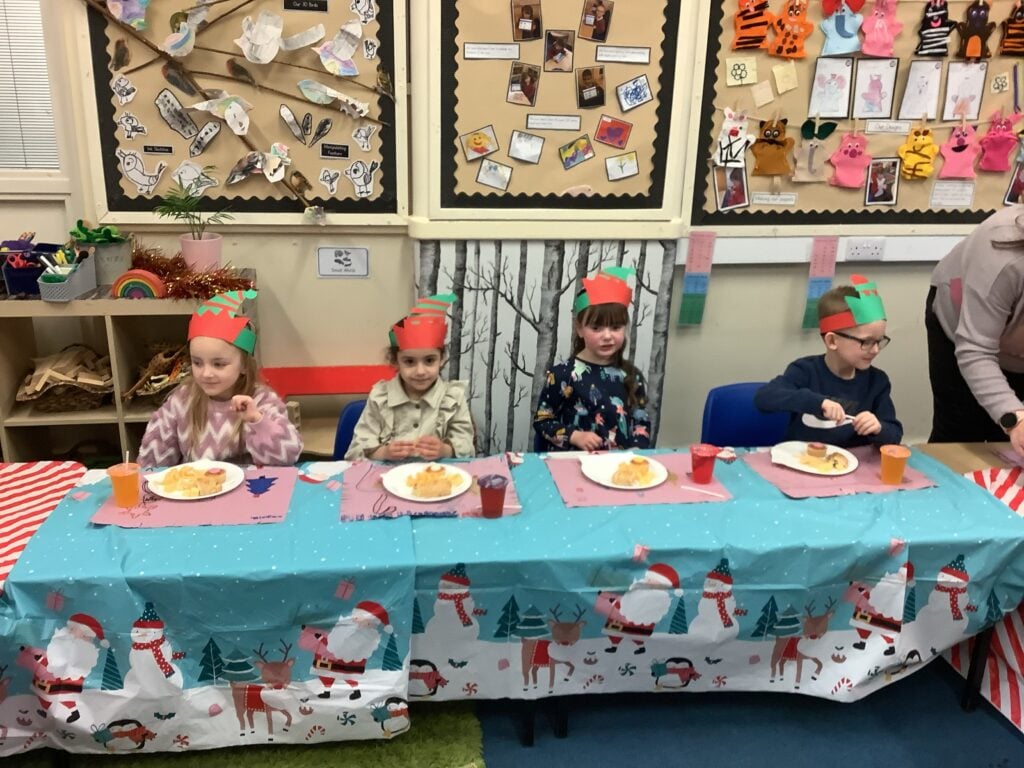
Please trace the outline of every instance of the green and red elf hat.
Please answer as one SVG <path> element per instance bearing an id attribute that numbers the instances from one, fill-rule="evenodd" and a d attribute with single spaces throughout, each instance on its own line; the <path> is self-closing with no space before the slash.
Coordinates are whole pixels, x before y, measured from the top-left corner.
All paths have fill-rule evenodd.
<path id="1" fill-rule="evenodd" d="M 408 315 L 393 326 L 389 333 L 389 342 L 391 346 L 400 350 L 417 349 L 439 349 L 444 347 L 447 334 L 446 316 L 448 309 L 457 299 L 456 294 L 439 294 L 419 299 Z"/>
<path id="2" fill-rule="evenodd" d="M 618 304 L 629 307 L 632 300 L 633 292 L 627 282 L 628 278 L 635 275 L 635 269 L 630 267 L 611 266 L 604 268 L 593 277 L 583 279 L 584 291 L 575 299 L 573 307 L 574 313 L 578 314 L 588 307 L 603 304 Z"/>
<path id="3" fill-rule="evenodd" d="M 239 306 L 247 299 L 255 299 L 259 293 L 255 290 L 239 290 L 225 293 L 215 296 L 200 306 L 192 316 L 189 323 L 188 341 L 200 336 L 221 339 L 252 355 L 256 345 L 256 335 L 253 329 L 248 325 L 249 319 L 239 313 Z"/>
<path id="4" fill-rule="evenodd" d="M 882 300 L 875 284 L 864 277 L 859 275 L 852 275 L 850 280 L 851 284 L 858 292 L 857 297 L 849 296 L 844 297 L 849 308 L 842 312 L 822 318 L 819 322 L 819 329 L 822 334 L 850 328 L 860 325 L 887 319 Z"/>

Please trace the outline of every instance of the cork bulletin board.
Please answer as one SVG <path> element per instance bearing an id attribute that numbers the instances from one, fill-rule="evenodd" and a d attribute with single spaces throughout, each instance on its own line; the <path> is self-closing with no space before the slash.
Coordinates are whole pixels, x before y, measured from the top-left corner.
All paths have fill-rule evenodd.
<path id="1" fill-rule="evenodd" d="M 201 23 L 184 11 L 204 4 L 195 0 L 165 0 L 149 4 L 142 18 L 111 19 L 105 2 L 79 0 L 87 9 L 108 211 L 149 211 L 177 179 L 208 185 L 200 208 L 210 211 L 228 206 L 232 212 L 302 212 L 308 205 L 321 206 L 328 213 L 393 213 L 398 210 L 394 100 L 388 95 L 394 64 L 394 18 L 391 4 L 367 0 L 248 0 L 211 2 Z M 209 102 L 208 110 L 194 105 Z"/>
<path id="2" fill-rule="evenodd" d="M 661 207 L 664 191 L 680 4 L 670 0 L 452 0 L 441 8 L 441 65 L 440 198 L 446 208 L 559 208 L 640 209 Z"/>
<path id="3" fill-rule="evenodd" d="M 1024 126 L 1018 113 L 1024 71 L 1024 21 L 1011 20 L 1012 2 L 995 3 L 978 31 L 961 35 L 956 24 L 979 15 L 971 2 L 912 0 L 815 0 L 752 0 L 740 32 L 734 20 L 740 9 L 737 0 L 712 0 L 691 215 L 693 225 L 976 223 L 1006 203 L 1019 201 L 1024 184 L 1024 166 L 1017 162 L 1018 133 Z M 784 58 L 786 45 L 771 23 L 791 6 L 804 14 L 803 58 Z M 720 165 L 713 162 L 723 135 L 742 123 L 750 136 L 772 139 L 764 156 L 753 147 L 719 155 Z M 808 145 L 814 144 L 815 160 L 807 171 Z M 1004 20 L 1013 23 L 1004 39 Z"/>

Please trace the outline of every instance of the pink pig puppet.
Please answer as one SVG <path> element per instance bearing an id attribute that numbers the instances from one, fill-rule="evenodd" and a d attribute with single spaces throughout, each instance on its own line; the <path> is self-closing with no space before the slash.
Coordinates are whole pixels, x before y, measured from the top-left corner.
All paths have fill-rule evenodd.
<path id="1" fill-rule="evenodd" d="M 864 186 L 866 178 L 866 171 L 872 159 L 871 155 L 867 153 L 867 137 L 862 134 L 847 133 L 842 136 L 839 148 L 830 156 L 829 161 L 836 169 L 829 181 L 832 186 L 858 189 Z"/>
<path id="2" fill-rule="evenodd" d="M 897 6 L 897 0 L 875 0 L 873 10 L 862 25 L 864 36 L 861 50 L 865 55 L 881 57 L 893 57 L 894 41 L 901 31 L 903 24 L 896 18 Z"/>
<path id="3" fill-rule="evenodd" d="M 939 178 L 946 179 L 954 178 L 967 179 L 975 179 L 975 172 L 974 163 L 982 150 L 977 139 L 975 128 L 970 125 L 964 125 L 953 128 L 948 139 L 941 145 L 940 150 L 944 161 L 939 173 Z"/>
<path id="4" fill-rule="evenodd" d="M 992 114 L 989 129 L 980 141 L 982 153 L 979 165 L 979 170 L 1002 172 L 1010 170 L 1010 154 L 1017 146 L 1017 139 L 1012 126 L 1021 119 L 1021 114 L 1016 112 L 1004 117 L 1001 109 Z"/>

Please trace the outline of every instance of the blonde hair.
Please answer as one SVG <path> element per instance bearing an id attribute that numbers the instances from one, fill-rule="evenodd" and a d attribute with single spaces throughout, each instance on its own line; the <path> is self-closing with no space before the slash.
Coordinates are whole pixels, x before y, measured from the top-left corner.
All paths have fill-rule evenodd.
<path id="1" fill-rule="evenodd" d="M 198 438 L 206 427 L 209 398 L 198 385 L 193 377 L 179 386 L 188 390 L 186 414 L 187 412 L 189 425 L 188 438 L 188 461 L 197 459 L 194 453 Z M 260 381 L 259 367 L 253 357 L 243 350 L 239 349 L 242 359 L 242 369 L 231 394 L 253 396 Z M 241 430 L 243 421 L 239 418 L 234 428 L 234 439 L 237 446 L 236 456 L 243 453 Z"/>

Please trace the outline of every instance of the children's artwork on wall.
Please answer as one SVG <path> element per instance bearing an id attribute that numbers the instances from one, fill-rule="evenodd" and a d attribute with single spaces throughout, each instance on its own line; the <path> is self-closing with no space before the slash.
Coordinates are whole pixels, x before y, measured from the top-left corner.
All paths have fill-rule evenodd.
<path id="1" fill-rule="evenodd" d="M 600 143 L 620 149 L 624 149 L 628 142 L 632 127 L 631 123 L 606 115 L 601 115 L 595 133 L 594 140 Z"/>
<path id="2" fill-rule="evenodd" d="M 465 156 L 468 161 L 476 160 L 498 151 L 499 147 L 493 126 L 487 125 L 460 136 Z"/>
<path id="3" fill-rule="evenodd" d="M 508 19 L 531 2 L 518 1 L 449 0 L 438 5 L 441 61 L 440 145 L 441 173 L 437 195 L 441 209 L 538 209 L 660 209 L 664 192 L 670 131 L 680 4 L 664 0 L 564 0 L 532 0 L 543 13 L 540 36 L 533 41 L 515 38 Z M 479 171 L 472 163 L 483 156 L 516 169 L 505 189 L 476 182 Z M 609 172 L 606 160 L 636 151 L 636 173 Z M 483 140 L 471 156 L 464 145 L 469 135 L 490 124 L 500 141 Z M 563 159 L 556 148 L 573 144 L 586 132 L 588 148 L 571 147 Z M 501 53 L 507 58 L 476 56 L 480 50 Z M 567 162 L 573 177 L 565 176 Z"/>
<path id="4" fill-rule="evenodd" d="M 865 173 L 872 159 L 868 151 L 868 140 L 866 135 L 849 132 L 841 136 L 840 145 L 830 157 L 829 162 L 834 166 L 834 171 L 829 181 L 829 185 L 846 188 L 859 189 L 865 185 L 866 178 Z"/>
<path id="5" fill-rule="evenodd" d="M 788 175 L 793 172 L 789 160 L 795 140 L 791 136 L 787 136 L 787 118 L 777 120 L 761 121 L 759 134 L 751 148 L 755 161 L 753 176 L 773 176 Z"/>
<path id="6" fill-rule="evenodd" d="M 1024 194 L 1024 163 L 1018 161 L 1015 165 L 1014 170 L 1004 196 L 1003 201 L 1004 205 L 1014 205 L 1022 203 L 1022 194 Z"/>
<path id="7" fill-rule="evenodd" d="M 593 66 L 576 70 L 576 98 L 578 108 L 585 109 L 605 106 L 605 66 Z"/>
<path id="8" fill-rule="evenodd" d="M 478 183 L 504 191 L 508 188 L 512 173 L 512 167 L 494 161 L 489 158 L 486 158 L 481 162 L 478 174 L 476 179 Z"/>
<path id="9" fill-rule="evenodd" d="M 989 20 L 990 4 L 987 0 L 974 0 L 966 10 L 964 20 L 956 24 L 960 40 L 957 57 L 967 59 L 987 59 L 992 55 L 988 45 L 988 40 L 995 27 L 995 22 Z"/>
<path id="10" fill-rule="evenodd" d="M 920 180 L 927 179 L 934 171 L 934 159 L 940 153 L 940 148 L 935 142 L 931 129 L 919 126 L 911 129 L 904 141 L 897 150 L 902 162 L 901 169 L 902 178 L 909 180 Z"/>
<path id="11" fill-rule="evenodd" d="M 564 169 L 569 170 L 589 159 L 595 158 L 595 152 L 588 135 L 584 135 L 560 147 L 558 151 Z"/>
<path id="12" fill-rule="evenodd" d="M 918 26 L 918 35 L 919 41 L 913 55 L 919 56 L 946 57 L 948 53 L 949 38 L 958 23 L 949 18 L 949 10 L 947 0 L 927 0 L 923 8 L 921 21 Z"/>
<path id="13" fill-rule="evenodd" d="M 758 82 L 757 59 L 751 56 L 730 57 L 726 61 L 727 76 L 726 85 L 730 87 L 736 87 Z"/>
<path id="14" fill-rule="evenodd" d="M 770 55 L 782 58 L 793 59 L 800 59 L 806 57 L 805 42 L 814 32 L 814 25 L 807 19 L 808 5 L 808 0 L 783 0 L 779 9 L 773 16 L 771 29 L 773 37 L 768 49 Z"/>
<path id="15" fill-rule="evenodd" d="M 511 66 L 506 99 L 508 103 L 532 107 L 536 103 L 540 74 L 540 68 L 516 60 Z"/>
<path id="16" fill-rule="evenodd" d="M 395 139 L 396 108 L 390 83 L 394 62 L 395 14 L 390 6 L 362 0 L 333 3 L 322 13 L 306 14 L 267 0 L 231 4 L 168 0 L 148 5 L 145 24 L 122 24 L 101 12 L 140 3 L 85 3 L 103 168 L 102 205 L 109 212 L 149 212 L 172 184 L 171 174 L 161 175 L 145 147 L 159 147 L 163 164 L 172 169 L 191 159 L 200 167 L 214 166 L 223 179 L 253 152 L 266 157 L 274 145 L 288 146 L 270 173 L 246 173 L 207 191 L 202 204 L 212 210 L 228 207 L 235 213 L 258 212 L 299 213 L 316 206 L 328 213 L 394 213 L 398 211 Z M 324 163 L 339 171 L 356 160 L 379 168 L 372 196 L 357 195 L 354 189 L 339 184 L 335 192 L 307 186 Z M 334 157 L 321 156 L 321 143 L 332 129 L 349 133 L 373 127 L 364 144 L 339 144 Z M 370 40 L 374 43 L 372 63 L 356 58 Z M 298 116 L 309 113 L 312 130 L 305 132 Z"/>
<path id="17" fill-rule="evenodd" d="M 609 38 L 613 11 L 615 4 L 614 0 L 584 0 L 582 14 L 578 31 L 580 38 L 597 42 L 606 42 Z"/>
<path id="18" fill-rule="evenodd" d="M 853 58 L 826 58 L 822 57 L 817 59 L 810 95 L 808 110 L 808 117 L 829 118 L 847 118 L 849 114 L 849 105 L 853 74 Z"/>
<path id="19" fill-rule="evenodd" d="M 540 39 L 542 30 L 542 7 L 541 0 L 511 0 L 512 28 L 512 39 L 516 41 L 530 41 Z"/>
<path id="20" fill-rule="evenodd" d="M 975 178 L 975 163 L 981 152 L 981 147 L 978 141 L 976 131 L 974 126 L 965 122 L 964 124 L 953 128 L 948 138 L 940 147 L 940 152 L 943 158 L 943 163 L 939 173 L 939 179 L 959 178 L 968 179 Z"/>
<path id="21" fill-rule="evenodd" d="M 824 149 L 824 142 L 834 131 L 838 127 L 835 122 L 819 122 L 813 119 L 808 119 L 801 127 L 801 142 L 796 148 L 793 154 L 794 164 L 792 181 L 798 183 L 821 183 L 827 181 L 826 172 L 827 153 Z"/>
<path id="22" fill-rule="evenodd" d="M 637 175 L 639 171 L 637 152 L 633 151 L 620 155 L 611 157 L 606 159 L 606 172 L 609 181 L 619 181 Z"/>
<path id="23" fill-rule="evenodd" d="M 859 34 L 864 18 L 858 11 L 862 8 L 865 0 L 822 0 L 822 12 L 825 18 L 819 25 L 825 38 L 821 52 L 821 56 L 847 55 L 857 52 L 862 48 Z"/>
<path id="24" fill-rule="evenodd" d="M 545 72 L 573 72 L 573 54 L 575 46 L 575 32 L 571 30 L 547 30 L 545 41 L 545 58 L 543 68 Z"/>
<path id="25" fill-rule="evenodd" d="M 723 211 L 746 207 L 750 204 L 747 189 L 747 181 L 745 168 L 739 167 L 730 168 L 722 167 L 715 169 L 714 173 L 716 201 L 718 210 Z"/>
<path id="26" fill-rule="evenodd" d="M 951 61 L 948 66 L 943 114 L 942 118 L 945 122 L 965 119 L 970 121 L 977 120 L 980 112 L 987 70 L 987 62 L 979 62 L 975 63 Z"/>
<path id="27" fill-rule="evenodd" d="M 773 19 L 769 9 L 768 0 L 737 0 L 738 9 L 733 18 L 734 22 L 734 35 L 731 46 L 733 51 L 765 49 L 768 47 L 768 31 Z"/>
<path id="28" fill-rule="evenodd" d="M 713 156 L 713 163 L 718 166 L 733 167 L 745 167 L 745 157 L 746 151 L 755 141 L 756 137 L 748 133 L 748 117 L 746 112 L 735 112 L 727 107 L 723 110 L 724 116 L 722 127 L 717 140 L 716 150 Z"/>
<path id="29" fill-rule="evenodd" d="M 509 145 L 509 157 L 524 162 L 535 164 L 539 162 L 545 139 L 541 136 L 513 129 Z"/>
<path id="30" fill-rule="evenodd" d="M 666 377 L 669 360 L 665 356 L 670 329 L 675 320 L 671 311 L 674 291 L 678 290 L 677 240 L 562 241 L 523 240 L 519 241 L 419 241 L 415 295 L 456 294 L 457 300 L 451 305 L 449 355 L 442 377 L 465 382 L 479 451 L 486 455 L 533 449 L 533 419 L 550 361 L 561 363 L 571 355 L 573 302 L 585 278 L 592 277 L 601 266 L 620 265 L 638 271 L 631 281 L 630 322 L 626 330 L 628 357 L 644 375 L 653 440 L 657 437 L 664 391 L 673 383 Z M 604 177 L 606 164 L 594 162 L 578 167 L 574 173 L 594 165 Z M 633 180 L 628 178 L 607 184 L 629 184 Z M 531 168 L 516 167 L 515 176 Z"/>
<path id="31" fill-rule="evenodd" d="M 853 90 L 854 96 L 853 117 L 860 119 L 887 119 L 891 116 L 898 69 L 898 58 L 878 59 L 861 59 L 857 61 L 856 82 Z"/>
<path id="32" fill-rule="evenodd" d="M 982 153 L 978 168 L 983 171 L 1004 172 L 1009 171 L 1011 166 L 1011 154 L 1018 146 L 1017 136 L 1014 132 L 1014 126 L 1021 118 L 1021 114 L 1017 112 L 1004 115 L 1002 110 L 997 110 L 990 117 L 988 130 L 980 141 Z"/>
<path id="33" fill-rule="evenodd" d="M 899 179 L 900 159 L 896 157 L 881 157 L 872 159 L 869 165 L 866 185 L 864 202 L 865 206 L 891 206 L 896 204 L 898 191 Z"/>
<path id="34" fill-rule="evenodd" d="M 1009 15 L 1001 24 L 1002 34 L 999 49 L 1000 56 L 1024 56 L 1024 2 L 1020 0 L 1015 0 Z"/>
<path id="35" fill-rule="evenodd" d="M 862 27 L 864 38 L 861 48 L 862 53 L 869 56 L 884 57 L 892 57 L 894 53 L 895 40 L 902 30 L 903 26 L 897 15 L 897 6 L 898 0 L 876 0 Z"/>
<path id="36" fill-rule="evenodd" d="M 942 62 L 938 60 L 921 59 L 911 61 L 908 75 L 900 106 L 898 117 L 901 120 L 919 120 L 923 119 L 934 120 L 937 115 L 938 105 L 941 88 Z"/>

